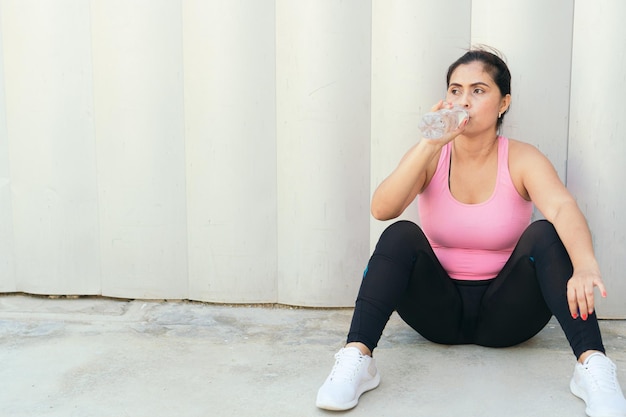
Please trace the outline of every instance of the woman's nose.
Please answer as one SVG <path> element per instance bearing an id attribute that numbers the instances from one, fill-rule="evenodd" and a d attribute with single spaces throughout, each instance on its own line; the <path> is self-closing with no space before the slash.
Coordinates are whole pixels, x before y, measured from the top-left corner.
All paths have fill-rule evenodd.
<path id="1" fill-rule="evenodd" d="M 468 93 L 463 93 L 459 98 L 459 100 L 455 103 L 458 105 L 465 108 L 469 108 L 470 106 L 470 98 Z"/>

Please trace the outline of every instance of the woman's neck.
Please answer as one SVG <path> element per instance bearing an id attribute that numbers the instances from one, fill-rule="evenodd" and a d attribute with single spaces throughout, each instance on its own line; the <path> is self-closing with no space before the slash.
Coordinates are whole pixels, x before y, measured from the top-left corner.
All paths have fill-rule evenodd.
<path id="1" fill-rule="evenodd" d="M 461 135 L 454 139 L 453 144 L 453 151 L 456 155 L 457 158 L 478 161 L 486 159 L 493 154 L 494 149 L 497 149 L 498 135 L 494 133 L 493 135 L 486 135 L 481 138 L 473 137 L 468 137 Z"/>

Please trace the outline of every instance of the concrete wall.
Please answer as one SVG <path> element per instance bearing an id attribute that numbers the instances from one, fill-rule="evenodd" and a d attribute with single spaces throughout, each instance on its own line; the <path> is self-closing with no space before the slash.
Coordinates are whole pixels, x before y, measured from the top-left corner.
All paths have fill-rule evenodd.
<path id="1" fill-rule="evenodd" d="M 626 207 L 619 189 L 624 176 L 621 104 L 626 88 L 625 30 L 619 21 L 626 13 L 622 0 L 578 1 L 535 0 L 502 2 L 453 0 L 360 1 L 218 0 L 56 0 L 48 2 L 0 0 L 0 291 L 45 294 L 94 294 L 133 298 L 183 298 L 219 302 L 272 302 L 316 306 L 351 306 L 371 249 L 386 224 L 370 219 L 369 200 L 374 187 L 393 169 L 402 155 L 418 138 L 416 126 L 420 115 L 445 94 L 445 70 L 471 44 L 485 43 L 503 51 L 513 72 L 513 105 L 502 130 L 506 135 L 535 144 L 549 156 L 588 216 L 610 296 L 598 309 L 605 317 L 626 317 L 626 286 L 621 279 L 624 264 L 625 222 L 619 215 Z M 414 205 L 402 217 L 419 221 Z"/>

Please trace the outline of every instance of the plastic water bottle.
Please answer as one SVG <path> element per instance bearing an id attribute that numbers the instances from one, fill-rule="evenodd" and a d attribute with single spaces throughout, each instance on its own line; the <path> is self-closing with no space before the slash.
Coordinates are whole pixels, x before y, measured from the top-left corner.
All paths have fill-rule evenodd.
<path id="1" fill-rule="evenodd" d="M 460 106 L 455 106 L 450 109 L 440 109 L 439 111 L 426 113 L 422 118 L 418 126 L 424 138 L 433 139 L 441 138 L 445 134 L 455 129 L 460 125 L 462 121 L 469 117 L 468 112 Z"/>

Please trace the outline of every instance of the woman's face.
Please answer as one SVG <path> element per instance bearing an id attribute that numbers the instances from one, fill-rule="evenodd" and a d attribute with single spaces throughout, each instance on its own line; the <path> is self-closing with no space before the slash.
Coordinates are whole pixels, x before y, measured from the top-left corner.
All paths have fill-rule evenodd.
<path id="1" fill-rule="evenodd" d="M 481 133 L 490 130 L 495 131 L 499 113 L 503 113 L 508 107 L 510 103 L 510 95 L 502 96 L 499 88 L 489 73 L 485 71 L 482 62 L 477 61 L 458 66 L 451 75 L 446 98 L 447 102 L 463 107 L 468 111 L 470 118 L 464 134 Z"/>

